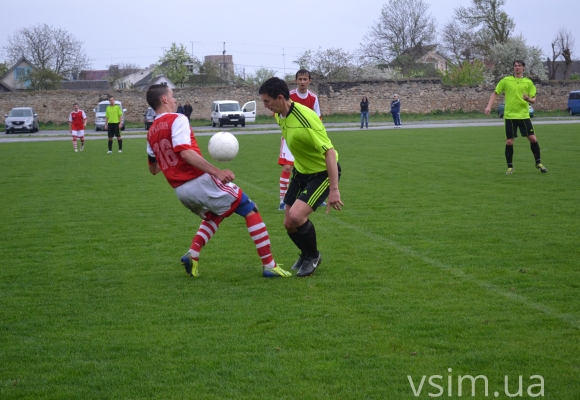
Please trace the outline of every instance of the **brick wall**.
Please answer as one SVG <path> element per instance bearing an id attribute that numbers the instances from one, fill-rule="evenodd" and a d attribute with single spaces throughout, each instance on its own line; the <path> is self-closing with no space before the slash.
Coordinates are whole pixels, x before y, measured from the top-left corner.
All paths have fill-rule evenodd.
<path id="1" fill-rule="evenodd" d="M 359 101 L 364 96 L 369 98 L 371 112 L 379 111 L 384 112 L 390 110 L 390 102 L 395 92 L 401 97 L 402 112 L 425 113 L 440 110 L 484 111 L 493 87 L 470 87 L 452 88 L 442 86 L 439 79 L 401 79 L 399 80 L 340 82 L 331 82 L 311 85 L 311 90 L 318 94 L 323 116 L 338 113 L 359 113 Z M 93 110 L 98 102 L 107 99 L 108 92 L 56 90 L 52 91 L 0 93 L 0 119 L 12 108 L 27 106 L 33 107 L 39 115 L 41 121 L 66 122 L 75 100 L 87 114 L 89 127 L 95 123 Z M 242 104 L 251 100 L 256 100 L 258 105 L 258 115 L 270 115 L 270 111 L 264 108 L 257 93 L 258 88 L 250 86 L 224 86 L 174 89 L 175 97 L 183 104 L 188 100 L 193 108 L 192 119 L 209 119 L 211 102 L 215 100 L 237 100 Z M 568 93 L 572 90 L 580 90 L 580 83 L 571 81 L 549 81 L 536 83 L 538 100 L 533 107 L 538 110 L 565 110 Z M 127 109 L 126 119 L 135 122 L 141 122 L 146 108 L 145 92 L 126 90 L 124 91 L 111 91 L 115 98 L 123 102 L 123 107 Z M 292 89 L 294 83 L 288 83 Z"/>

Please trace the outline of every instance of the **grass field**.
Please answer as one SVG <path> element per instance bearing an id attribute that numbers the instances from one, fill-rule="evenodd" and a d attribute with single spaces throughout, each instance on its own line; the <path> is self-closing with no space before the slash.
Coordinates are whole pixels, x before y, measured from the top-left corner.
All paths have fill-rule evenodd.
<path id="1" fill-rule="evenodd" d="M 234 216 L 225 221 L 201 255 L 199 279 L 186 276 L 179 262 L 200 222 L 181 205 L 162 176 L 151 176 L 147 170 L 144 139 L 124 140 L 124 153 L 107 155 L 105 140 L 89 140 L 83 153 L 73 153 L 70 141 L 0 143 L 0 399 L 313 399 L 510 398 L 580 399 L 580 209 L 580 132 L 572 125 L 536 126 L 547 175 L 537 171 L 526 139 L 515 140 L 514 175 L 505 176 L 504 137 L 501 127 L 337 132 L 330 133 L 342 166 L 341 194 L 346 208 L 341 212 L 316 212 L 313 217 L 324 262 L 311 278 L 265 279 L 242 217 Z M 241 135 L 239 157 L 225 165 L 236 173 L 236 181 L 256 202 L 269 229 L 275 259 L 289 268 L 298 255 L 284 231 L 278 206 L 278 135 Z M 200 147 L 206 150 L 209 137 L 199 137 Z M 473 389 L 466 376 L 479 377 Z"/>

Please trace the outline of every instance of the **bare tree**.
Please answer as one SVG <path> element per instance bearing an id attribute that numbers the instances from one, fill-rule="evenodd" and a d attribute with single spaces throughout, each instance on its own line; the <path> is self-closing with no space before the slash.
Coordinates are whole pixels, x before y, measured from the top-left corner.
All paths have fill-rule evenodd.
<path id="1" fill-rule="evenodd" d="M 383 5 L 380 18 L 371 28 L 361 44 L 361 53 L 365 58 L 382 63 L 387 63 L 405 52 L 416 47 L 431 44 L 436 41 L 436 22 L 434 17 L 428 12 L 429 6 L 421 0 L 409 0 L 404 2 L 396 0 L 389 0 L 389 3 Z"/>
<path id="2" fill-rule="evenodd" d="M 444 25 L 440 33 L 441 40 L 440 47 L 446 55 L 458 65 L 466 61 L 471 62 L 480 56 L 475 33 L 472 29 L 460 24 L 455 20 L 453 20 Z"/>
<path id="3" fill-rule="evenodd" d="M 37 67 L 42 70 L 48 69 L 59 75 L 64 76 L 68 75 L 74 71 L 79 71 L 89 67 L 91 61 L 85 53 L 82 47 L 83 43 L 76 39 L 73 35 L 62 29 L 57 29 L 45 24 L 39 24 L 29 28 L 23 28 L 17 31 L 13 36 L 9 36 L 7 40 L 8 44 L 2 48 L 10 62 L 15 63 L 22 57 L 26 58 Z"/>
<path id="4" fill-rule="evenodd" d="M 472 5 L 469 7 L 460 6 L 454 10 L 454 18 L 469 29 L 474 29 L 478 28 L 478 36 L 479 46 L 485 51 L 495 44 L 502 44 L 506 42 L 515 27 L 515 22 L 500 8 L 506 4 L 506 0 L 471 0 Z"/>
<path id="5" fill-rule="evenodd" d="M 564 64 L 563 75 L 564 73 L 564 80 L 570 80 L 571 71 L 572 57 L 574 53 L 575 41 L 574 35 L 569 30 L 564 27 L 561 27 L 552 42 L 553 56 L 552 63 L 554 65 L 559 57 L 563 58 Z M 554 78 L 550 77 L 551 80 L 555 78 L 555 70 L 554 73 Z M 556 69 L 557 65 L 553 68 Z"/>

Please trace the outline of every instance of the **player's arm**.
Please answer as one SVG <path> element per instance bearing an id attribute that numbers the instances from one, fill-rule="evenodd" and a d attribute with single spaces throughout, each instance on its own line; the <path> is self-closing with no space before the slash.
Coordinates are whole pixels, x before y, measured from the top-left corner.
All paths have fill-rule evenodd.
<path id="1" fill-rule="evenodd" d="M 529 103 L 534 104 L 536 102 L 536 98 L 535 96 L 531 97 L 530 97 L 526 94 L 524 94 L 523 97 L 523 99 Z"/>
<path id="2" fill-rule="evenodd" d="M 161 170 L 159 166 L 159 165 L 154 157 L 149 156 L 149 170 L 152 175 L 157 175 Z"/>
<path id="3" fill-rule="evenodd" d="M 341 201 L 340 194 L 338 184 L 339 181 L 338 168 L 336 160 L 336 153 L 333 147 L 326 151 L 325 156 L 325 161 L 327 169 L 329 180 L 329 184 L 330 192 L 328 196 L 327 203 L 327 208 L 326 212 L 328 213 L 331 207 L 337 210 L 341 210 L 341 207 L 345 204 Z"/>
<path id="4" fill-rule="evenodd" d="M 492 107 L 498 96 L 496 92 L 494 91 L 490 97 L 487 107 L 485 109 L 485 114 L 488 115 L 490 114 L 491 110 Z"/>
<path id="5" fill-rule="evenodd" d="M 233 172 L 229 170 L 221 170 L 210 163 L 203 158 L 203 157 L 193 150 L 184 150 L 180 152 L 182 159 L 190 165 L 203 171 L 209 174 L 214 176 L 222 182 L 224 183 L 228 183 L 234 180 L 235 176 Z"/>
<path id="6" fill-rule="evenodd" d="M 86 128 L 87 122 L 88 120 L 86 115 L 83 110 L 83 128 Z"/>
<path id="7" fill-rule="evenodd" d="M 73 115 L 69 114 L 69 121 L 68 119 L 69 129 L 71 133 L 72 131 L 72 116 Z"/>

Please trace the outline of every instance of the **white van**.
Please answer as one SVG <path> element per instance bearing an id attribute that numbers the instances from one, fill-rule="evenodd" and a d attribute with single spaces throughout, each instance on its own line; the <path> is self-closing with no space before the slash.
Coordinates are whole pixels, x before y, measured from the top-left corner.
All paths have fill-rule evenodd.
<path id="1" fill-rule="evenodd" d="M 239 102 L 231 100 L 221 100 L 212 102 L 211 117 L 212 127 L 227 125 L 234 125 L 236 128 L 239 123 L 243 128 L 247 122 L 255 122 L 256 116 L 256 101 L 246 102 L 242 108 L 240 108 Z"/>
<path id="2" fill-rule="evenodd" d="M 106 108 L 111 104 L 107 99 L 106 101 L 102 101 L 98 103 L 97 108 L 93 109 L 95 113 L 95 131 L 104 130 L 105 128 L 106 112 Z M 124 114 L 127 110 L 122 108 L 122 102 L 115 100 L 115 104 L 119 105 L 122 110 L 123 114 L 121 119 L 120 130 L 125 130 Z"/>

